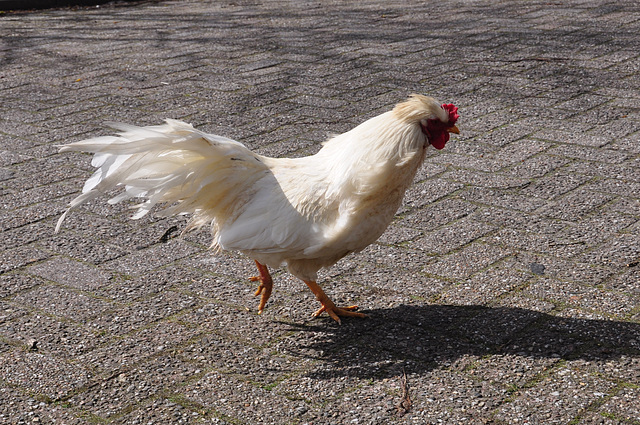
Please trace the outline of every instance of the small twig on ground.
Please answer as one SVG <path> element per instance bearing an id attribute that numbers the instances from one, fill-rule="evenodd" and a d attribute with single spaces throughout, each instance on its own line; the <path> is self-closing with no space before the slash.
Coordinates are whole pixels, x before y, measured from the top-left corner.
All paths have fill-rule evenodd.
<path id="1" fill-rule="evenodd" d="M 174 225 L 175 226 L 172 226 L 168 229 L 165 232 L 161 237 L 158 242 L 165 243 L 170 239 L 171 234 L 177 231 L 178 229 L 178 227 Z"/>
<path id="2" fill-rule="evenodd" d="M 398 416 L 403 416 L 408 413 L 411 407 L 412 403 L 409 394 L 409 389 L 406 372 L 403 367 L 403 375 L 401 378 L 402 396 L 400 401 L 396 407 L 398 411 Z"/>

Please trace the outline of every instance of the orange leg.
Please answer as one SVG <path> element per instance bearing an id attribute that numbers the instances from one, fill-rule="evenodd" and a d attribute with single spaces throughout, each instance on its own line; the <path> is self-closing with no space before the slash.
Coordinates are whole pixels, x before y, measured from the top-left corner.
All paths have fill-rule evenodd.
<path id="1" fill-rule="evenodd" d="M 341 324 L 340 316 L 345 317 L 356 317 L 365 318 L 367 315 L 353 311 L 358 308 L 357 306 L 337 307 L 333 302 L 324 292 L 316 282 L 312 281 L 305 281 L 305 282 L 323 306 L 312 315 L 315 317 L 326 311 L 329 315 L 332 318 L 340 324 Z"/>
<path id="2" fill-rule="evenodd" d="M 261 264 L 256 260 L 255 262 L 257 266 L 259 272 L 259 276 L 250 277 L 249 280 L 254 281 L 259 281 L 260 284 L 255 293 L 255 296 L 261 295 L 260 303 L 258 310 L 258 314 L 261 314 L 272 292 L 273 283 L 272 278 L 266 265 Z"/>

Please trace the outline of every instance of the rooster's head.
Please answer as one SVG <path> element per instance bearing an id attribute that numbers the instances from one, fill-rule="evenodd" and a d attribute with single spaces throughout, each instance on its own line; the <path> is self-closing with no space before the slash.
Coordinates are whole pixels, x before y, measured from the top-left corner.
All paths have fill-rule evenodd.
<path id="1" fill-rule="evenodd" d="M 443 149 L 445 145 L 448 141 L 451 133 L 459 134 L 459 131 L 455 124 L 459 116 L 457 112 L 458 108 L 452 104 L 440 104 L 432 98 L 422 95 L 414 94 L 406 101 L 399 104 L 393 109 L 397 117 L 406 121 L 413 122 L 420 125 L 422 131 L 430 144 L 437 149 Z"/>

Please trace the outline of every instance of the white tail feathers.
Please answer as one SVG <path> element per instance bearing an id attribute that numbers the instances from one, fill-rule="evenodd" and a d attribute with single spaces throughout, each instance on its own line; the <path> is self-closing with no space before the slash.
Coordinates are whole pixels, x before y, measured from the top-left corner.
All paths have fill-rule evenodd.
<path id="1" fill-rule="evenodd" d="M 144 202 L 135 206 L 138 210 L 132 218 L 140 218 L 159 202 L 171 204 L 160 214 L 167 215 L 186 213 L 193 214 L 188 230 L 212 223 L 214 231 L 229 218 L 238 214 L 239 203 L 251 196 L 251 185 L 266 168 L 259 156 L 252 153 L 242 144 L 234 140 L 201 132 L 186 123 L 174 120 L 166 120 L 166 125 L 139 127 L 119 123 L 110 125 L 122 132 L 116 136 L 100 137 L 68 144 L 61 147 L 60 151 L 80 151 L 96 153 L 91 164 L 98 169 L 85 184 L 81 195 L 71 201 L 68 209 L 59 219 L 55 231 L 58 232 L 68 212 L 78 206 L 119 186 L 123 186 L 123 192 L 107 201 L 112 204 L 133 198 L 146 198 Z"/>

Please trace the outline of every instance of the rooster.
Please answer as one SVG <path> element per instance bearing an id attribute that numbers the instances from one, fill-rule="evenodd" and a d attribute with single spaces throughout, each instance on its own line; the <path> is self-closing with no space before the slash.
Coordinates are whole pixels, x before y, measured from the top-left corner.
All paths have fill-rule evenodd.
<path id="1" fill-rule="evenodd" d="M 191 214 L 184 232 L 211 225 L 214 249 L 237 250 L 255 260 L 259 275 L 250 279 L 260 283 L 255 294 L 261 296 L 258 311 L 262 312 L 272 292 L 273 284 L 269 269 L 286 264 L 288 271 L 306 283 L 322 306 L 313 316 L 325 312 L 339 324 L 342 317 L 367 317 L 354 306 L 337 307 L 316 282 L 318 270 L 331 266 L 350 253 L 360 251 L 372 243 L 384 232 L 400 206 L 405 193 L 425 157 L 427 146 L 443 149 L 451 133 L 456 133 L 457 108 L 451 104 L 441 105 L 432 98 L 414 94 L 391 110 L 368 120 L 347 132 L 329 139 L 315 155 L 299 158 L 274 158 L 258 155 L 236 140 L 202 132 L 183 122 L 167 119 L 164 125 L 141 127 L 113 123 L 114 128 L 121 131 L 117 136 L 100 137 L 63 145 L 59 151 L 81 151 L 95 153 L 91 164 L 98 169 L 86 182 L 81 195 L 74 199 L 57 223 L 56 233 L 70 210 L 117 187 L 125 189 L 107 202 L 112 204 L 133 198 L 144 198 L 133 218 L 143 217 L 157 203 L 169 205 L 159 215 Z"/>

